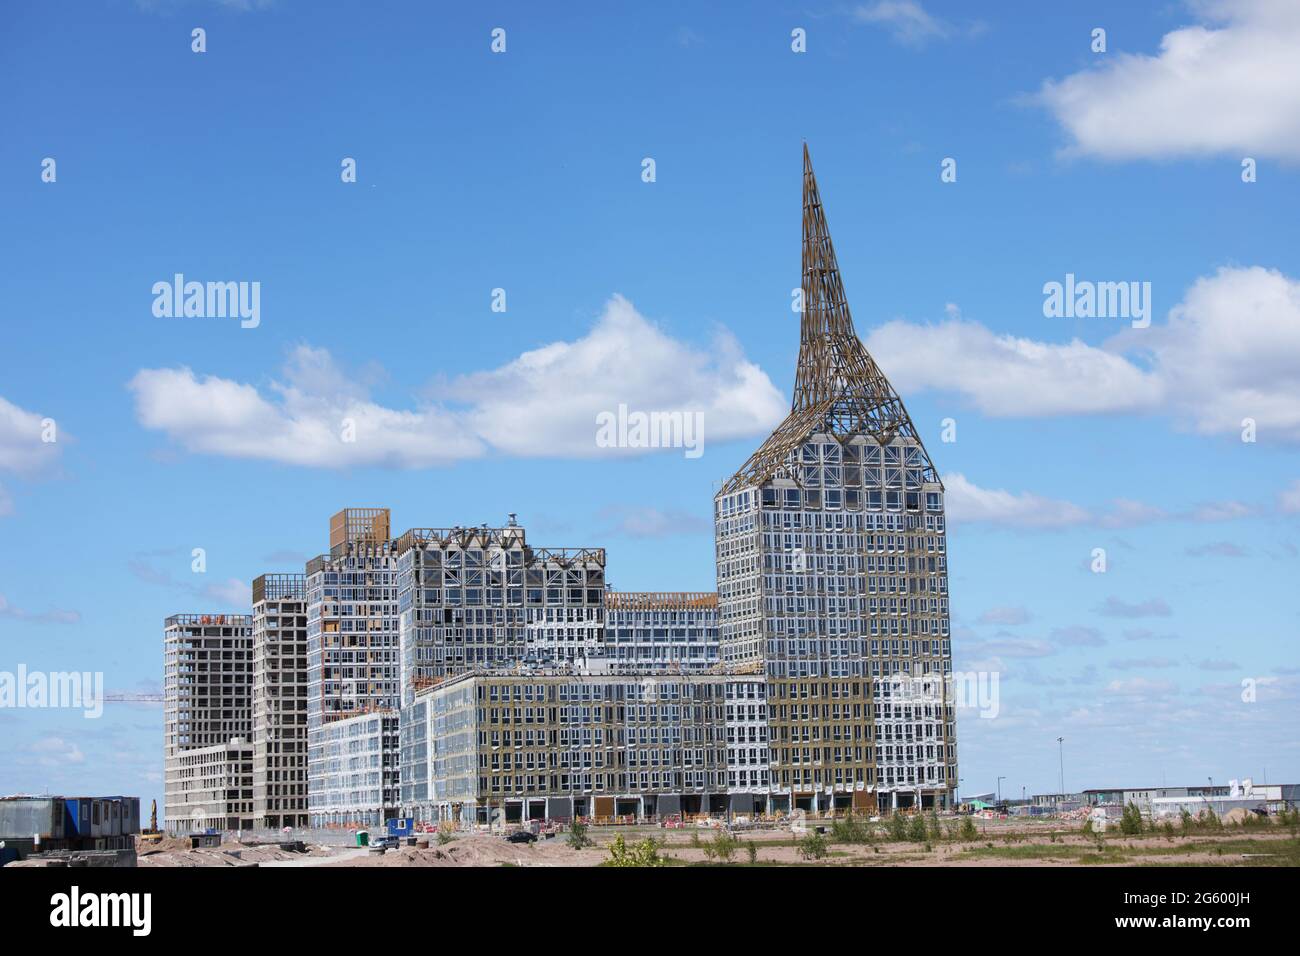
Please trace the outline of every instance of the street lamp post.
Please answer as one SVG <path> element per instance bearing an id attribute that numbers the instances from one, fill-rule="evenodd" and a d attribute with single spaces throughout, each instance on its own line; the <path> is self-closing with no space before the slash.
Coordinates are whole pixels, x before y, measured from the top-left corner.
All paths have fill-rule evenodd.
<path id="1" fill-rule="evenodd" d="M 1063 736 L 1058 736 L 1057 740 L 1058 742 L 1060 765 L 1060 791 L 1062 802 L 1065 798 L 1065 794 L 1063 770 Z"/>
<path id="2" fill-rule="evenodd" d="M 997 802 L 1001 805 L 1001 782 L 1006 776 L 997 776 Z"/>

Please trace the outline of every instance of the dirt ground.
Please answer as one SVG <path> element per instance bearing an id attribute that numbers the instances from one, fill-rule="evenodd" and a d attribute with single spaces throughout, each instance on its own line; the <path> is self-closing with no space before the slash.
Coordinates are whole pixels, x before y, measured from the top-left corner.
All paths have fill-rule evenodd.
<path id="1" fill-rule="evenodd" d="M 940 840 L 929 845 L 880 839 L 864 844 L 828 843 L 826 855 L 815 866 L 1027 866 L 1050 867 L 1089 865 L 1296 865 L 1300 854 L 1296 841 L 1285 828 L 1245 829 L 1230 826 L 1221 832 L 1124 837 L 1113 827 L 1100 843 L 1082 833 L 1079 824 L 1065 821 L 981 820 L 976 822 L 978 837 L 973 841 Z M 658 852 L 669 865 L 710 864 L 703 846 L 692 846 L 694 836 L 704 845 L 714 838 L 715 830 L 664 829 L 648 826 L 590 830 L 595 845 L 578 851 L 568 847 L 564 833 L 529 844 L 511 844 L 501 834 L 458 833 L 448 843 L 421 837 L 419 846 L 402 846 L 380 854 L 349 847 L 307 845 L 306 853 L 287 852 L 274 845 L 251 846 L 225 842 L 220 848 L 191 850 L 187 841 L 169 839 L 141 850 L 139 865 L 167 867 L 268 865 L 277 866 L 440 867 L 588 867 L 608 861 L 608 846 L 620 833 L 629 844 L 651 837 L 660 843 Z M 754 845 L 756 865 L 796 866 L 812 864 L 795 844 L 796 835 L 787 828 L 737 831 L 739 842 L 731 863 L 749 864 L 748 844 Z"/>
<path id="2" fill-rule="evenodd" d="M 187 839 L 165 837 L 159 841 L 151 843 L 137 843 L 137 867 L 174 867 L 249 866 L 266 862 L 300 859 L 307 857 L 322 857 L 331 855 L 331 849 L 308 844 L 305 853 L 283 851 L 276 844 L 248 845 L 231 842 L 222 843 L 218 848 L 191 849 Z"/>

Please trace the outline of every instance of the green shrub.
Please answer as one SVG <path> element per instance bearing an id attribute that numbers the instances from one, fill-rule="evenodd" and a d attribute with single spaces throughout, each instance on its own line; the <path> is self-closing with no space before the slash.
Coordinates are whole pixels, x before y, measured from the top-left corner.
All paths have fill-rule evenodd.
<path id="1" fill-rule="evenodd" d="M 919 814 L 912 817 L 907 833 L 907 837 L 910 841 L 921 843 L 925 842 L 927 838 L 927 829 L 924 817 Z"/>
<path id="2" fill-rule="evenodd" d="M 720 830 L 715 834 L 714 838 L 703 846 L 706 857 L 711 860 L 716 859 L 721 862 L 726 863 L 731 862 L 739 845 L 739 840 L 727 831 Z"/>
<path id="3" fill-rule="evenodd" d="M 588 837 L 588 825 L 576 820 L 571 824 L 567 839 L 567 843 L 569 847 L 575 850 L 580 850 L 593 845 L 593 841 Z"/>
<path id="4" fill-rule="evenodd" d="M 1141 813 L 1136 804 L 1130 801 L 1124 808 L 1120 825 L 1121 832 L 1125 835 L 1141 835 L 1143 828 L 1143 823 Z"/>
<path id="5" fill-rule="evenodd" d="M 965 842 L 969 842 L 978 838 L 978 833 L 972 818 L 967 816 L 962 819 L 959 829 L 959 838 Z"/>
<path id="6" fill-rule="evenodd" d="M 944 837 L 944 830 L 938 817 L 936 812 L 932 811 L 929 815 L 928 822 L 930 838 L 935 842 L 941 841 Z"/>
<path id="7" fill-rule="evenodd" d="M 815 830 L 810 830 L 806 836 L 799 843 L 799 852 L 804 859 L 821 860 L 827 854 L 827 842 L 824 836 Z"/>
<path id="8" fill-rule="evenodd" d="M 891 815 L 889 820 L 888 829 L 889 838 L 894 841 L 900 842 L 908 840 L 908 826 L 906 818 L 900 811 L 894 811 Z"/>
<path id="9" fill-rule="evenodd" d="M 866 821 L 850 812 L 845 818 L 832 822 L 832 838 L 837 842 L 855 844 L 867 843 L 871 841 L 871 829 Z"/>
<path id="10" fill-rule="evenodd" d="M 658 849 L 654 841 L 648 838 L 628 847 L 621 833 L 610 845 L 607 865 L 618 867 L 656 867 L 666 865 L 664 860 L 658 855 Z"/>

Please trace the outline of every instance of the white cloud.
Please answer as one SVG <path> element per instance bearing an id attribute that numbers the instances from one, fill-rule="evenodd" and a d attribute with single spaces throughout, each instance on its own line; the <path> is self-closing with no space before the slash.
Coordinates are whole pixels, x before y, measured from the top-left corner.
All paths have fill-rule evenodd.
<path id="1" fill-rule="evenodd" d="M 1123 412 L 1149 406 L 1161 401 L 1161 383 L 1120 355 L 1113 354 L 1075 339 L 1067 344 L 1052 344 L 996 333 L 973 321 L 951 320 L 924 326 L 895 319 L 872 330 L 864 344 L 902 395 L 928 389 L 959 393 L 985 414 L 996 417 L 1039 417 L 1066 414 Z"/>
<path id="2" fill-rule="evenodd" d="M 1170 32 L 1162 38 L 1158 55 L 1134 54 L 1113 50 L 1096 58 L 1096 66 L 1044 84 L 1035 99 L 1051 111 L 1073 141 L 1067 152 L 1118 160 L 1223 154 L 1300 160 L 1300 12 L 1300 5 L 1291 0 L 1203 0 L 1191 4 L 1199 22 Z"/>
<path id="3" fill-rule="evenodd" d="M 950 522 L 958 524 L 982 524 L 1010 528 L 1045 530 L 1085 526 L 1094 526 L 1111 529 L 1126 528 L 1163 521 L 1210 523 L 1249 517 L 1256 511 L 1240 502 L 1228 501 L 1203 503 L 1188 510 L 1174 512 L 1130 499 L 1115 499 L 1101 509 L 1089 509 L 1066 500 L 1047 498 L 1028 492 L 1016 492 L 978 487 L 961 473 L 949 473 L 942 476 L 945 488 L 946 513 Z M 1085 559 L 1084 566 L 1090 566 L 1090 559 Z"/>
<path id="4" fill-rule="evenodd" d="M 950 321 L 927 325 L 894 320 L 875 329 L 866 340 L 866 346 L 902 394 L 931 390 L 959 395 L 984 414 L 996 417 L 1033 417 L 1098 413 L 1169 414 L 1202 434 L 1240 435 L 1246 417 L 1256 421 L 1259 438 L 1300 442 L 1300 283 L 1277 271 L 1257 267 L 1221 268 L 1215 274 L 1199 278 L 1169 312 L 1166 324 L 1123 331 L 1099 348 L 1076 340 L 1060 345 L 998 334 L 973 321 Z"/>
<path id="5" fill-rule="evenodd" d="M 36 475 L 50 467 L 58 455 L 59 443 L 43 441 L 43 416 L 24 409 L 0 397 L 0 470 L 27 477 Z"/>
<path id="6" fill-rule="evenodd" d="M 197 376 L 189 367 L 140 370 L 128 385 L 135 395 L 137 418 L 144 427 L 163 431 L 190 451 L 319 467 L 379 466 L 424 467 L 482 454 L 482 444 L 466 432 L 450 413 L 432 406 L 411 411 L 389 409 L 372 402 L 342 374 L 327 351 L 300 345 L 292 354 L 285 370 L 285 381 L 271 384 L 272 398 L 262 394 L 254 386 L 212 376 Z"/>
<path id="7" fill-rule="evenodd" d="M 133 576 L 145 583 L 185 593 L 209 606 L 247 609 L 251 604 L 251 585 L 249 581 L 234 577 L 208 582 L 205 575 L 190 573 L 190 580 L 178 579 L 164 568 L 159 568 L 151 563 L 151 558 L 174 556 L 175 552 L 139 553 L 127 561 L 127 568 Z M 183 560 L 188 568 L 189 559 L 187 555 Z"/>
<path id="8" fill-rule="evenodd" d="M 702 413 L 706 442 L 764 434 L 788 412 L 788 403 L 761 369 L 746 359 L 734 336 L 719 330 L 708 350 L 698 350 L 671 337 L 641 316 L 627 299 L 617 295 L 609 300 L 599 321 L 587 335 L 573 342 L 557 342 L 525 353 L 500 368 L 466 375 L 441 390 L 444 396 L 470 404 L 466 419 L 475 434 L 498 450 L 521 456 L 567 455 L 587 458 L 609 452 L 594 443 L 596 415 L 626 404 L 631 411 Z"/>
<path id="9" fill-rule="evenodd" d="M 227 605 L 243 608 L 251 607 L 252 602 L 251 583 L 235 578 L 230 578 L 225 580 L 207 585 L 201 589 L 201 595 L 207 599 Z"/>
<path id="10" fill-rule="evenodd" d="M 39 739 L 27 747 L 28 751 L 35 755 L 37 764 L 46 767 L 57 767 L 70 764 L 80 764 L 85 762 L 85 755 L 78 745 L 56 736 L 50 736 Z"/>
<path id="11" fill-rule="evenodd" d="M 852 13 L 853 18 L 860 22 L 887 27 L 894 40 L 909 46 L 919 46 L 931 39 L 943 39 L 952 33 L 950 25 L 926 12 L 918 0 L 877 0 L 872 3 L 863 4 L 855 8 Z"/>
<path id="12" fill-rule="evenodd" d="M 388 408 L 373 401 L 364 386 L 340 369 L 326 350 L 302 345 L 293 352 L 281 378 L 265 389 L 214 376 L 198 376 L 190 368 L 142 369 L 128 385 L 135 395 L 137 418 L 144 427 L 163 432 L 190 451 L 316 467 L 378 466 L 424 468 L 480 456 L 493 449 L 511 455 L 592 457 L 612 451 L 596 446 L 596 416 L 626 403 L 630 411 L 700 413 L 706 442 L 762 434 L 783 417 L 788 405 L 765 373 L 746 359 L 733 337 L 720 331 L 709 350 L 698 350 L 669 336 L 640 315 L 626 299 L 614 295 L 590 333 L 572 342 L 556 342 L 523 354 L 499 368 L 467 374 L 437 387 L 413 409 Z M 348 422 L 353 426 L 354 441 L 345 441 Z"/>
<path id="13" fill-rule="evenodd" d="M 957 523 L 985 523 L 1013 527 L 1040 529 L 1057 528 L 1079 525 L 1088 521 L 1088 511 L 1066 501 L 1046 498 L 1026 492 L 1016 494 L 1003 490 L 983 489 L 970 482 L 961 473 L 952 473 L 944 476 L 946 513 L 950 521 Z"/>

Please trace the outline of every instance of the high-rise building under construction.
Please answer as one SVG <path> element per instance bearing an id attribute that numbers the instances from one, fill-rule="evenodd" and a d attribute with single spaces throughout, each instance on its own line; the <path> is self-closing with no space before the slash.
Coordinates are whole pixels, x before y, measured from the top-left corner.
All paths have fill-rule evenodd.
<path id="1" fill-rule="evenodd" d="M 715 496 L 715 530 L 721 651 L 728 671 L 762 673 L 766 682 L 771 804 L 794 809 L 943 807 L 951 805 L 957 782 L 954 707 L 943 680 L 951 671 L 943 485 L 902 402 L 855 333 L 813 170 L 804 147 L 801 337 L 791 413 Z"/>
<path id="2" fill-rule="evenodd" d="M 943 485 L 904 405 L 855 334 L 815 177 L 804 149 L 801 343 L 791 413 L 714 496 L 717 593 L 615 592 L 607 586 L 605 548 L 536 548 L 512 514 L 504 527 L 414 528 L 394 538 L 387 508 L 347 508 L 330 519 L 330 552 L 308 562 L 305 575 L 264 576 L 254 585 L 254 618 L 178 616 L 167 620 L 167 814 L 227 826 L 291 824 L 302 820 L 301 697 L 306 701 L 306 816 L 312 826 L 372 825 L 398 816 L 468 825 L 578 816 L 609 818 L 951 808 L 957 784 Z M 216 780 L 236 779 L 229 804 L 211 807 Z"/>
<path id="3" fill-rule="evenodd" d="M 395 541 L 391 537 L 391 516 L 388 508 L 347 508 L 330 519 L 330 552 L 306 563 L 307 665 L 308 809 L 312 825 L 374 824 L 396 815 L 399 780 L 398 711 L 400 699 L 400 662 Z"/>

